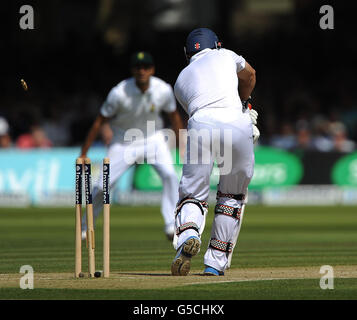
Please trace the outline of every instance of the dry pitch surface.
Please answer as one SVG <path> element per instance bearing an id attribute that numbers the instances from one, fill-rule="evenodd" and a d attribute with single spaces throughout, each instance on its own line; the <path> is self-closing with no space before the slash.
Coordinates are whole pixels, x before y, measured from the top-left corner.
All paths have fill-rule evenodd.
<path id="1" fill-rule="evenodd" d="M 132 272 L 111 272 L 110 278 L 88 278 L 85 273 L 85 278 L 75 279 L 73 274 L 69 273 L 34 273 L 34 288 L 61 289 L 153 289 L 168 288 L 182 286 L 206 284 L 272 280 L 299 279 L 319 279 L 324 275 L 320 273 L 320 267 L 267 268 L 231 269 L 226 271 L 225 277 L 214 277 L 202 276 L 199 270 L 194 270 L 186 277 L 174 277 L 167 273 L 159 273 L 154 271 Z M 357 278 L 357 270 L 356 266 L 334 266 L 334 278 Z M 23 274 L 0 274 L 0 288 L 19 287 L 19 283 L 20 279 Z"/>

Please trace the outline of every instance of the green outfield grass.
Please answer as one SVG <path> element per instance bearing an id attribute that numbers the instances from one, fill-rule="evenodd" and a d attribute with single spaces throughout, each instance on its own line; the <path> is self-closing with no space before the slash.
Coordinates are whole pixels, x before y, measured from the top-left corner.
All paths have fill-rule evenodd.
<path id="1" fill-rule="evenodd" d="M 357 265 L 357 212 L 355 207 L 275 207 L 247 206 L 239 240 L 239 245 L 233 259 L 231 269 L 293 267 L 332 265 Z M 320 290 L 317 279 L 285 279 L 269 281 L 256 281 L 204 284 L 173 288 L 146 290 L 140 289 L 140 285 L 135 289 L 90 290 L 53 288 L 49 289 L 22 290 L 17 287 L 7 287 L 0 280 L 0 299 L 191 299 L 280 299 L 357 299 L 357 278 L 336 279 L 335 290 Z M 58 273 L 74 271 L 74 209 L 67 208 L 63 209 L 57 208 L 6 209 L 2 208 L 0 212 L 0 274 L 19 274 L 19 270 L 22 265 L 31 265 L 37 273 Z M 175 252 L 163 233 L 163 221 L 158 207 L 125 207 L 113 206 L 111 212 L 111 270 L 119 272 L 143 272 L 149 270 L 169 274 L 171 262 Z M 203 261 L 204 249 L 207 245 L 213 216 L 213 205 L 208 215 L 206 227 L 202 240 L 202 250 L 192 261 L 192 270 L 203 270 Z M 101 269 L 102 219 L 99 218 L 96 225 L 96 243 L 97 269 Z M 86 253 L 84 252 L 83 271 L 87 268 Z"/>
<path id="2" fill-rule="evenodd" d="M 296 300 L 315 299 L 324 300 L 347 299 L 357 299 L 356 295 L 357 289 L 357 279 L 336 279 L 334 285 L 336 289 L 332 290 L 321 290 L 316 279 L 291 280 L 255 281 L 239 283 L 228 283 L 190 286 L 183 288 L 160 289 L 144 290 L 140 289 L 132 290 L 108 290 L 98 289 L 94 290 L 54 289 L 18 290 L 18 288 L 4 289 L 0 289 L 0 296 L 7 297 L 11 299 L 39 299 L 54 300 L 70 299 L 111 300 L 115 299 L 126 300 L 185 300 L 189 299 L 200 300 L 255 300 L 259 299 L 270 300 Z"/>

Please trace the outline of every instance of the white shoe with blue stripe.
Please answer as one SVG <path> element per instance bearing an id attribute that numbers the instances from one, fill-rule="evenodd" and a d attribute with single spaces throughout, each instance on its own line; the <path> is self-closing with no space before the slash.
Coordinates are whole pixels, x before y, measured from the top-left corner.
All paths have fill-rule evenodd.
<path id="1" fill-rule="evenodd" d="M 204 270 L 204 273 L 203 274 L 207 276 L 224 276 L 224 272 L 222 271 L 220 271 L 212 267 L 206 266 Z"/>
<path id="2" fill-rule="evenodd" d="M 177 276 L 185 276 L 189 273 L 190 269 L 191 259 L 194 256 L 199 252 L 201 243 L 198 237 L 192 236 L 185 240 L 185 241 L 179 248 L 171 266 L 171 271 L 172 275 Z"/>

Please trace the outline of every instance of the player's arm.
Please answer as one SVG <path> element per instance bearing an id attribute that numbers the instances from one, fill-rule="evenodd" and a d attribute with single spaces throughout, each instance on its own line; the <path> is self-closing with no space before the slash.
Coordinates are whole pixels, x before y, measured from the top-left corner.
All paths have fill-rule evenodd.
<path id="1" fill-rule="evenodd" d="M 94 141 L 97 137 L 102 126 L 108 119 L 109 118 L 107 118 L 100 114 L 101 115 L 98 115 L 88 133 L 84 143 L 81 149 L 81 158 L 85 158 L 90 147 Z"/>
<path id="2" fill-rule="evenodd" d="M 108 121 L 105 121 L 102 126 L 100 131 L 100 135 L 104 144 L 107 146 L 110 144 L 113 138 L 113 131 Z"/>
<path id="3" fill-rule="evenodd" d="M 250 96 L 255 86 L 256 82 L 256 76 L 255 71 L 248 62 L 245 62 L 245 67 L 241 71 L 237 73 L 239 80 L 239 91 L 241 99 L 243 104 L 243 108 L 248 111 L 252 121 L 253 127 L 253 142 L 256 143 L 260 136 L 260 132 L 257 126 L 257 121 L 258 115 L 257 111 L 253 109 L 250 103 Z"/>
<path id="4" fill-rule="evenodd" d="M 245 67 L 237 73 L 239 80 L 239 86 L 238 84 L 240 97 L 242 101 L 247 100 L 250 96 L 255 86 L 256 82 L 256 73 L 254 69 L 252 68 L 248 62 L 245 62 Z"/>

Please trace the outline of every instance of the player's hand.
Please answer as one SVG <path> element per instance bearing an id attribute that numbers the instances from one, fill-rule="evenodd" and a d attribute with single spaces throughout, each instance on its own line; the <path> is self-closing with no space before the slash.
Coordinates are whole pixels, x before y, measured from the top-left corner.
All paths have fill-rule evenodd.
<path id="1" fill-rule="evenodd" d="M 260 136 L 260 132 L 256 125 L 253 124 L 253 143 L 255 144 L 258 140 Z"/>

